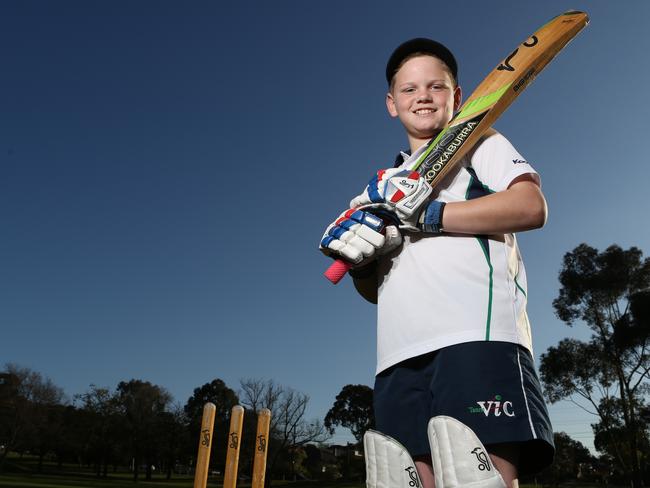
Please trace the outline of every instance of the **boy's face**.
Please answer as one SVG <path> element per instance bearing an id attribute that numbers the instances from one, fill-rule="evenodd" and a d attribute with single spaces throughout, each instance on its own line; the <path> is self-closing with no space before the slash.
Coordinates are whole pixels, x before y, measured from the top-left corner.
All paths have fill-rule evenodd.
<path id="1" fill-rule="evenodd" d="M 461 91 L 459 87 L 455 87 L 453 79 L 447 67 L 442 61 L 435 57 L 427 55 L 420 55 L 407 60 L 394 76 L 392 90 L 387 94 L 386 103 L 389 112 L 392 117 L 399 117 L 407 132 L 413 150 L 435 136 L 451 119 L 455 110 L 459 108 L 461 100 Z"/>

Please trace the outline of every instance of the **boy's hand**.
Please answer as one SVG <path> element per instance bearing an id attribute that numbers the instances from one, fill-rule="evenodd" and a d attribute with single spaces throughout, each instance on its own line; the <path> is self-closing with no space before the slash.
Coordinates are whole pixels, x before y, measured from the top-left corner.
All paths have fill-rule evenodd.
<path id="1" fill-rule="evenodd" d="M 341 257 L 345 260 L 355 265 L 364 264 L 382 254 L 389 252 L 399 246 L 402 241 L 401 235 L 396 227 L 392 225 L 386 226 L 382 219 L 368 212 L 353 208 L 344 212 L 331 224 L 327 228 L 321 240 L 319 248 L 324 254 L 334 257 Z"/>
<path id="2" fill-rule="evenodd" d="M 419 215 L 426 207 L 425 205 L 432 191 L 431 186 L 415 171 L 406 170 L 397 168 L 392 168 L 385 170 L 380 170 L 369 182 L 363 193 L 353 199 L 349 204 L 353 208 L 364 205 L 375 204 L 394 212 L 401 221 L 409 227 L 416 228 Z"/>

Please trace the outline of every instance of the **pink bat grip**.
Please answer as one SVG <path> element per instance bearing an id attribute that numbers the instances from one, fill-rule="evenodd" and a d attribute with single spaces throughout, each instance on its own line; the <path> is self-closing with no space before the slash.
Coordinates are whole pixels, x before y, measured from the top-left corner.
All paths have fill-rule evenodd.
<path id="1" fill-rule="evenodd" d="M 352 266 L 352 264 L 342 260 L 337 260 L 333 262 L 324 274 L 326 278 L 334 284 L 336 284 L 342 279 Z"/>

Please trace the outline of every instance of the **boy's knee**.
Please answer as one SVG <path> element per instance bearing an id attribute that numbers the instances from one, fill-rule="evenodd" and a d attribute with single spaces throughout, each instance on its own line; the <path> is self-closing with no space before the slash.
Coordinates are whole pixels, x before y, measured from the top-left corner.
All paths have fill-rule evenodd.
<path id="1" fill-rule="evenodd" d="M 501 444 L 493 444 L 485 446 L 495 467 L 501 475 L 508 488 L 518 488 L 518 471 L 517 467 L 519 460 L 520 449 L 517 443 L 505 443 Z"/>

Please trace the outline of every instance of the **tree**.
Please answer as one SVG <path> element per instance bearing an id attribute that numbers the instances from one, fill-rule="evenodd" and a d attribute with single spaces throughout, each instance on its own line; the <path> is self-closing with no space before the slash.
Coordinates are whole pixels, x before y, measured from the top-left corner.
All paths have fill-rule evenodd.
<path id="1" fill-rule="evenodd" d="M 555 433 L 554 434 L 554 442 L 556 451 L 554 463 L 536 476 L 537 479 L 545 484 L 552 484 L 556 486 L 568 482 L 574 482 L 578 480 L 584 480 L 592 471 L 596 461 L 587 448 L 581 443 L 573 439 L 567 434 L 563 432 Z"/>
<path id="2" fill-rule="evenodd" d="M 368 429 L 374 428 L 373 389 L 365 385 L 346 385 L 337 396 L 334 404 L 325 417 L 324 424 L 331 434 L 334 434 L 335 426 L 341 426 L 347 428 L 351 431 L 357 442 L 361 442 L 364 434 Z"/>
<path id="3" fill-rule="evenodd" d="M 87 413 L 81 409 L 77 408 L 73 405 L 67 405 L 62 407 L 61 418 L 61 431 L 56 440 L 56 444 L 53 450 L 56 457 L 59 469 L 63 469 L 63 463 L 73 463 L 79 465 L 83 464 L 87 458 L 88 445 L 87 441 L 88 437 L 88 428 Z"/>
<path id="4" fill-rule="evenodd" d="M 57 431 L 61 426 L 60 406 L 63 405 L 64 395 L 62 389 L 55 385 L 51 380 L 28 368 L 22 368 L 14 364 L 6 364 L 5 371 L 0 376 L 0 442 L 5 446 L 0 455 L 0 472 L 8 453 L 12 449 L 33 450 L 39 457 L 39 471 L 42 467 L 42 462 L 46 453 L 53 448 Z"/>
<path id="5" fill-rule="evenodd" d="M 90 390 L 76 397 L 81 404 L 80 408 L 83 413 L 83 418 L 86 425 L 86 440 L 87 452 L 95 467 L 96 477 L 107 477 L 108 465 L 113 459 L 113 454 L 117 449 L 118 441 L 116 425 L 118 421 L 119 409 L 119 400 L 116 393 L 111 392 L 108 388 L 101 388 L 90 384 Z"/>
<path id="6" fill-rule="evenodd" d="M 231 408 L 238 404 L 239 400 L 237 394 L 225 384 L 223 380 L 217 378 L 208 383 L 206 383 L 199 387 L 194 389 L 192 396 L 188 399 L 184 407 L 185 414 L 191 422 L 200 426 L 203 408 L 206 403 L 210 402 L 216 405 L 216 418 L 226 418 L 230 413 Z"/>
<path id="7" fill-rule="evenodd" d="M 161 457 L 166 474 L 166 480 L 171 479 L 173 469 L 175 464 L 179 459 L 183 458 L 187 459 L 186 453 L 190 452 L 190 449 L 196 449 L 195 439 L 191 439 L 187 427 L 187 420 L 184 412 L 180 405 L 176 404 L 168 412 L 164 412 L 161 416 L 161 424 L 162 429 L 161 444 Z"/>
<path id="8" fill-rule="evenodd" d="M 152 480 L 152 466 L 159 454 L 158 449 L 160 445 L 159 440 L 162 433 L 161 425 L 167 408 L 171 401 L 171 396 L 164 388 L 144 381 L 132 379 L 128 382 L 120 382 L 117 387 L 117 399 L 120 411 L 124 419 L 124 428 L 133 459 L 134 469 L 133 477 L 134 481 L 138 480 L 140 464 L 144 462 L 146 467 L 146 480 Z"/>
<path id="9" fill-rule="evenodd" d="M 301 447 L 308 443 L 317 443 L 326 441 L 330 436 L 325 428 L 319 420 L 307 420 L 305 416 L 309 399 L 307 395 L 277 384 L 271 380 L 248 379 L 241 381 L 242 393 L 241 404 L 256 412 L 263 408 L 268 408 L 272 413 L 270 429 L 269 464 L 267 470 L 272 473 L 281 453 L 287 454 L 293 467 L 297 461 L 297 448 Z M 271 477 L 267 476 L 268 483 Z"/>
<path id="10" fill-rule="evenodd" d="M 9 451 L 15 449 L 24 423 L 26 422 L 21 414 L 23 411 L 22 406 L 24 402 L 23 398 L 19 393 L 20 379 L 13 373 L 7 371 L 0 374 L 0 443 L 4 447 L 0 452 L 0 472 L 2 472 L 5 460 Z"/>
<path id="11" fill-rule="evenodd" d="M 645 397 L 648 387 L 650 364 L 648 349 L 650 343 L 650 259 L 643 259 L 642 252 L 634 247 L 624 250 L 614 244 L 601 253 L 586 244 L 582 244 L 565 255 L 559 277 L 562 286 L 559 295 L 553 303 L 557 316 L 570 326 L 580 320 L 594 332 L 588 343 L 567 338 L 541 356 L 540 372 L 546 393 L 551 403 L 567 398 L 582 406 L 574 397 L 582 398 L 589 406 L 584 409 L 598 416 L 598 429 L 610 443 L 608 450 L 612 452 L 624 472 L 630 473 L 633 487 L 642 486 L 641 446 L 645 444 L 645 422 L 639 414 L 647 408 Z"/>
<path id="12" fill-rule="evenodd" d="M 216 405 L 216 409 L 210 466 L 216 469 L 224 470 L 225 462 L 230 412 L 233 406 L 239 404 L 239 399 L 236 393 L 226 385 L 224 381 L 217 378 L 194 389 L 192 395 L 185 404 L 184 409 L 188 424 L 188 434 L 191 439 L 198 439 L 203 409 L 206 403 L 210 402 Z"/>

